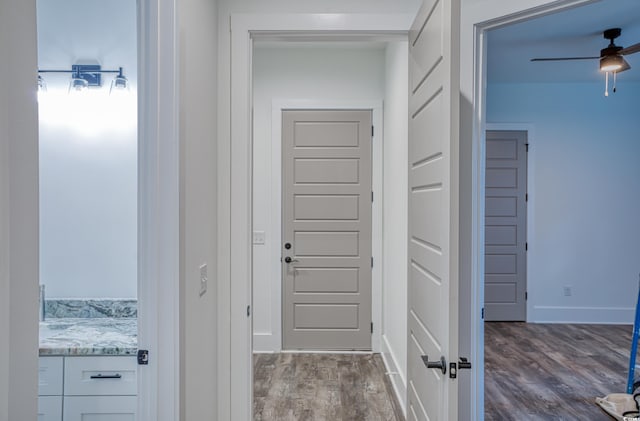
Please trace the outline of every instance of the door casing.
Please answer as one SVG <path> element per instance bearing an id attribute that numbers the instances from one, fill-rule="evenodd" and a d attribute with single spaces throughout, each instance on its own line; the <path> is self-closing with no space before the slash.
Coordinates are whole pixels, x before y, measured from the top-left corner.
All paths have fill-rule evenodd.
<path id="1" fill-rule="evenodd" d="M 271 217 L 270 231 L 274 245 L 281 244 L 282 223 L 281 219 L 282 153 L 281 147 L 282 113 L 283 109 L 371 109 L 374 127 L 380 128 L 374 131 L 372 150 L 372 183 L 374 194 L 374 200 L 372 204 L 372 249 L 374 260 L 372 271 L 372 321 L 374 325 L 372 340 L 372 352 L 381 352 L 381 331 L 382 321 L 382 262 L 383 244 L 382 240 L 383 176 L 382 172 L 383 158 L 383 104 L 381 100 L 326 101 L 291 99 L 277 99 L 272 102 L 272 134 L 271 179 L 273 183 L 271 202 Z M 271 335 L 253 335 L 253 350 L 259 352 L 278 352 L 282 350 L 282 293 L 280 280 L 282 279 L 282 267 L 280 263 L 281 252 L 279 246 L 272 247 L 269 271 L 271 279 L 278 280 L 278 285 L 274 284 L 271 292 L 272 324 L 273 330 Z"/>
<path id="2" fill-rule="evenodd" d="M 231 254 L 228 269 L 224 269 L 234 281 L 226 288 L 219 291 L 221 301 L 227 297 L 230 301 L 230 324 L 220 331 L 221 338 L 229 338 L 229 363 L 220 374 L 225 378 L 229 378 L 230 388 L 221 391 L 218 398 L 221 406 L 229 402 L 230 419 L 251 420 L 252 404 L 252 375 L 251 371 L 252 325 L 247 311 L 251 304 L 251 278 L 252 268 L 246 263 L 252 261 L 251 168 L 251 79 L 251 61 L 253 45 L 252 38 L 261 36 L 298 37 L 310 34 L 321 39 L 321 34 L 348 39 L 350 32 L 361 41 L 366 37 L 373 39 L 388 36 L 406 35 L 412 20 L 412 15 L 396 14 L 377 15 L 357 14 L 286 14 L 277 15 L 233 15 L 231 21 L 231 49 L 234 53 L 231 58 L 231 90 L 233 94 L 231 104 L 231 142 L 229 146 L 231 179 L 229 194 L 230 202 L 229 217 L 231 221 L 228 243 Z"/>

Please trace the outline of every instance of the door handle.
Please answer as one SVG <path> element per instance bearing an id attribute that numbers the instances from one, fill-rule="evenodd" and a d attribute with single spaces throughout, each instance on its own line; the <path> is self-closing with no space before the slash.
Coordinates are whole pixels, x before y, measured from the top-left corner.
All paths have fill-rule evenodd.
<path id="1" fill-rule="evenodd" d="M 288 256 L 284 258 L 285 263 L 289 264 L 292 263 L 298 262 L 300 261 L 296 259 L 292 259 L 292 258 Z"/>
<path id="2" fill-rule="evenodd" d="M 109 375 L 98 374 L 96 375 L 91 375 L 90 378 L 93 379 L 121 379 L 123 375 L 119 374 Z"/>
<path id="3" fill-rule="evenodd" d="M 444 356 L 441 356 L 440 360 L 434 361 L 429 361 L 428 356 L 424 355 L 420 358 L 422 358 L 423 362 L 427 368 L 435 369 L 439 369 L 441 370 L 443 375 L 446 374 L 446 360 Z"/>

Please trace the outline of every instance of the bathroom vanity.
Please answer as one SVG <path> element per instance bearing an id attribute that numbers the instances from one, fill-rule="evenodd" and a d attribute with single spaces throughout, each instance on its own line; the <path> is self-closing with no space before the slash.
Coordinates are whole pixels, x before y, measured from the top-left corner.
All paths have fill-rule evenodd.
<path id="1" fill-rule="evenodd" d="M 79 421 L 92 417 L 112 421 L 132 421 L 136 420 L 137 396 L 137 319 L 105 317 L 99 318 L 64 318 L 48 319 L 40 323 L 40 339 L 38 421 Z"/>

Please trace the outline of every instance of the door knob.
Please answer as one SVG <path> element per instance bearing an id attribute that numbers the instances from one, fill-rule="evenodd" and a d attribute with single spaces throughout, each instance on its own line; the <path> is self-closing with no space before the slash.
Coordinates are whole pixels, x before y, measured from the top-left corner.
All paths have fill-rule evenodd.
<path id="1" fill-rule="evenodd" d="M 439 369 L 441 370 L 443 375 L 446 374 L 446 360 L 444 356 L 441 356 L 440 360 L 434 361 L 429 361 L 428 356 L 424 355 L 422 357 L 423 362 L 427 368 L 435 369 Z"/>
<path id="2" fill-rule="evenodd" d="M 289 264 L 292 263 L 298 262 L 298 260 L 296 259 L 292 259 L 291 257 L 287 256 L 284 259 L 285 263 Z"/>
<path id="3" fill-rule="evenodd" d="M 292 246 L 291 243 L 285 243 L 284 245 L 285 249 L 289 250 L 289 248 L 290 250 Z"/>

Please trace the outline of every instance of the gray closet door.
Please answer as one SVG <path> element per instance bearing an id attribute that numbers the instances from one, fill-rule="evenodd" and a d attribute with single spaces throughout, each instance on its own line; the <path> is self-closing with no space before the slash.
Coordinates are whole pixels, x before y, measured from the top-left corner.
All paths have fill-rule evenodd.
<path id="1" fill-rule="evenodd" d="M 283 111 L 282 131 L 283 169 L 282 253 L 283 262 L 283 350 L 371 350 L 371 148 L 372 132 L 371 111 L 315 110 Z"/>
<path id="2" fill-rule="evenodd" d="M 526 321 L 526 230 L 527 154 L 526 149 L 527 133 L 523 131 L 488 131 L 486 137 L 485 227 L 485 321 Z"/>

